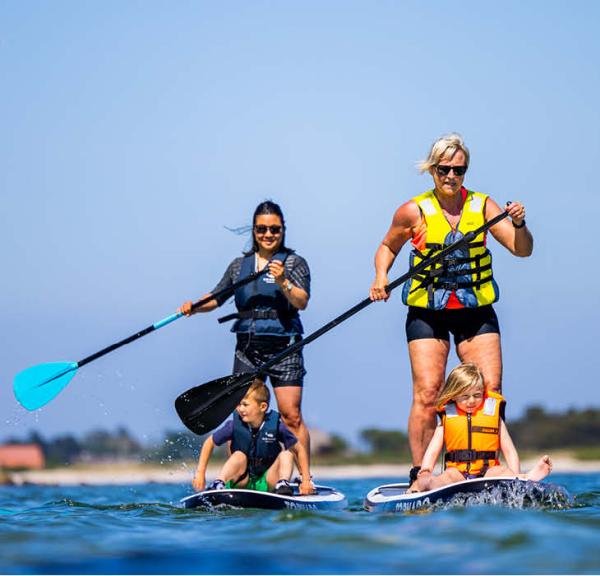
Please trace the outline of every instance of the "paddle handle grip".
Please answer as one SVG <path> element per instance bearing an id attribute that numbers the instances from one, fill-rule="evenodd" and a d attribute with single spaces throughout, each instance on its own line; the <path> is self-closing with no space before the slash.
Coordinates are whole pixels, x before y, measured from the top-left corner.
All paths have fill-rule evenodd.
<path id="1" fill-rule="evenodd" d="M 171 315 L 158 322 L 157 322 L 152 325 L 155 331 L 165 326 L 178 319 L 185 314 L 182 313 L 184 312 L 178 312 L 176 313 Z"/>

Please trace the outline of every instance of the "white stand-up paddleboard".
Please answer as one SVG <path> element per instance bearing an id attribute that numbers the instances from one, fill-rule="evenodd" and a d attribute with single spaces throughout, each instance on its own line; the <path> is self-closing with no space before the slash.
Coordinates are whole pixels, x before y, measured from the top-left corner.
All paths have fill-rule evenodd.
<path id="1" fill-rule="evenodd" d="M 329 510 L 345 508 L 347 504 L 347 500 L 344 494 L 331 487 L 321 486 L 315 486 L 316 493 L 309 495 L 300 495 L 298 491 L 298 484 L 292 483 L 294 494 L 290 496 L 286 496 L 273 493 L 242 489 L 207 490 L 199 492 L 182 499 L 181 502 L 185 508 L 225 506 L 240 508 L 279 509 L 310 510 Z"/>
<path id="2" fill-rule="evenodd" d="M 370 491 L 364 501 L 365 510 L 373 512 L 402 512 L 426 509 L 445 504 L 503 504 L 518 507 L 533 505 L 560 507 L 570 506 L 570 498 L 564 489 L 551 484 L 517 479 L 513 477 L 498 477 L 496 478 L 479 478 L 462 481 L 425 492 L 407 493 L 409 483 L 401 483 L 382 485 Z"/>

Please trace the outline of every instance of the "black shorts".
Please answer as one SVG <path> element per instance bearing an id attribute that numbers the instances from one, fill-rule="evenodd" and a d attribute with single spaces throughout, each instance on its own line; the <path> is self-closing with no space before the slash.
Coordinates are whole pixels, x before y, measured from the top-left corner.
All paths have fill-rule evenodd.
<path id="1" fill-rule="evenodd" d="M 477 308 L 469 308 L 446 310 L 436 310 L 414 307 L 409 307 L 406 323 L 406 333 L 408 342 L 419 339 L 433 338 L 450 341 L 450 333 L 452 333 L 456 345 L 463 341 L 478 335 L 489 333 L 495 333 L 500 334 L 500 330 L 497 316 L 492 306 L 488 305 Z"/>
<path id="2" fill-rule="evenodd" d="M 287 348 L 302 337 L 259 336 L 241 333 L 237 337 L 233 370 L 234 374 L 253 371 Z M 303 360 L 302 349 L 289 355 L 272 367 L 266 373 L 273 388 L 287 386 L 303 386 L 303 378 L 306 373 Z"/>

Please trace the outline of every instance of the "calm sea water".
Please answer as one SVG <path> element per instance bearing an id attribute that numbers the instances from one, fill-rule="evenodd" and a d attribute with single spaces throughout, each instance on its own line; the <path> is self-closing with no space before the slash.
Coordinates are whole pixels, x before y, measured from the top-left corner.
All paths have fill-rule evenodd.
<path id="1" fill-rule="evenodd" d="M 328 482 L 347 493 L 349 509 L 330 513 L 228 510 L 216 512 L 180 509 L 178 499 L 191 493 L 187 486 L 160 485 L 81 487 L 0 487 L 0 573 L 156 574 L 185 573 L 238 574 L 278 574 L 503 573 L 600 573 L 600 474 L 555 475 L 552 482 L 564 486 L 574 498 L 574 505 L 566 509 L 522 509 L 499 506 L 454 507 L 426 513 L 376 515 L 362 510 L 362 498 L 372 487 L 395 479 L 352 480 Z"/>

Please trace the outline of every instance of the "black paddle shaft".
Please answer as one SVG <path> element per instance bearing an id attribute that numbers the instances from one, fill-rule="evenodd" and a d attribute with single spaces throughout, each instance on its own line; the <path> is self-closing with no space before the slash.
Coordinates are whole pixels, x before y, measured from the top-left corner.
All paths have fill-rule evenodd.
<path id="1" fill-rule="evenodd" d="M 373 301 L 367 298 L 305 338 L 293 344 L 253 371 L 223 377 L 187 390 L 176 399 L 175 408 L 184 425 L 193 432 L 200 435 L 207 433 L 224 421 L 240 402 L 254 378 L 263 373 L 286 357 L 307 345 L 360 311 Z M 508 212 L 503 212 L 477 229 L 466 234 L 461 238 L 435 255 L 425 259 L 386 287 L 388 293 L 409 279 L 442 259 L 449 254 L 471 241 L 508 216 Z"/>
<path id="2" fill-rule="evenodd" d="M 475 230 L 468 232 L 461 238 L 436 254 L 423 260 L 418 264 L 410 269 L 403 275 L 386 286 L 386 291 L 389 293 L 412 277 L 422 272 L 427 268 L 443 259 L 448 255 L 464 245 L 469 243 L 480 234 L 486 231 L 508 216 L 508 212 L 504 211 Z M 254 374 L 258 374 L 263 372 L 280 362 L 283 359 L 297 351 L 351 317 L 366 307 L 373 302 L 370 298 L 366 298 L 348 310 L 305 338 L 293 344 L 271 359 L 257 368 Z"/>
<path id="3" fill-rule="evenodd" d="M 234 293 L 236 289 L 253 281 L 269 271 L 268 265 L 262 269 L 234 283 L 230 286 L 192 304 L 192 311 L 204 305 L 214 299 L 223 297 L 228 298 Z M 78 367 L 85 365 L 115 350 L 140 338 L 156 330 L 158 325 L 153 324 L 134 334 L 95 353 L 77 362 Z"/>

